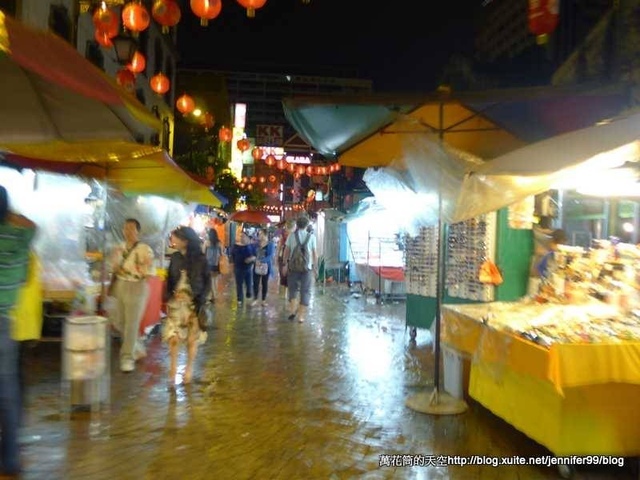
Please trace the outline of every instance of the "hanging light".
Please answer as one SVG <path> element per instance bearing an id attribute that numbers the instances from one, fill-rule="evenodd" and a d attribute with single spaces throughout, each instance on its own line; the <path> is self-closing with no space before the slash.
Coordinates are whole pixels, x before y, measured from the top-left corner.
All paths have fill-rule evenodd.
<path id="1" fill-rule="evenodd" d="M 220 141 L 223 142 L 230 142 L 232 139 L 233 135 L 231 129 L 225 126 L 222 126 L 219 131 L 218 136 Z"/>
<path id="2" fill-rule="evenodd" d="M 125 6 L 122 11 L 122 22 L 125 28 L 129 30 L 135 37 L 140 32 L 145 30 L 149 27 L 150 21 L 149 11 L 140 3 L 134 1 Z"/>
<path id="3" fill-rule="evenodd" d="M 106 48 L 109 48 L 114 46 L 114 45 L 109 34 L 103 31 L 96 29 L 94 32 L 94 38 L 97 43 L 102 46 Z"/>
<path id="4" fill-rule="evenodd" d="M 207 132 L 213 127 L 215 123 L 215 119 L 214 115 L 209 112 L 205 112 L 202 119 L 202 124 Z"/>
<path id="5" fill-rule="evenodd" d="M 250 142 L 248 139 L 244 138 L 239 140 L 238 140 L 236 145 L 238 149 L 242 152 L 244 152 L 248 150 L 251 146 Z"/>
<path id="6" fill-rule="evenodd" d="M 181 95 L 176 101 L 176 107 L 184 116 L 194 111 L 195 107 L 195 103 L 192 97 L 186 94 Z"/>
<path id="7" fill-rule="evenodd" d="M 251 153 L 254 160 L 257 161 L 261 159 L 263 155 L 263 153 L 262 149 L 258 147 L 254 147 Z"/>
<path id="8" fill-rule="evenodd" d="M 193 13 L 201 19 L 201 26 L 207 26 L 209 20 L 216 18 L 220 14 L 222 6 L 221 0 L 190 0 L 190 5 Z"/>
<path id="9" fill-rule="evenodd" d="M 131 71 L 125 68 L 121 68 L 116 74 L 116 82 L 128 92 L 130 93 L 134 91 L 135 87 L 135 80 L 136 82 L 135 76 Z"/>
<path id="10" fill-rule="evenodd" d="M 179 21 L 181 17 L 181 11 L 179 5 L 173 0 L 155 0 L 152 7 L 152 16 L 162 27 L 161 32 L 165 34 L 169 32 L 169 28 L 175 26 Z"/>
<path id="11" fill-rule="evenodd" d="M 115 37 L 118 33 L 120 22 L 117 13 L 110 9 L 103 3 L 101 7 L 97 8 L 94 13 L 92 19 L 96 31 L 100 31 L 105 34 L 110 38 Z"/>
<path id="12" fill-rule="evenodd" d="M 111 39 L 113 44 L 117 62 L 122 65 L 126 65 L 132 62 L 133 57 L 136 52 L 137 48 L 137 43 L 135 39 L 128 35 L 117 35 Z"/>
<path id="13" fill-rule="evenodd" d="M 155 74 L 150 80 L 150 86 L 153 91 L 159 95 L 163 95 L 169 91 L 170 87 L 170 81 L 168 77 L 162 73 Z"/>
<path id="14" fill-rule="evenodd" d="M 267 0 L 237 0 L 239 4 L 246 8 L 247 12 L 247 17 L 251 18 L 255 18 L 255 10 L 262 8 L 265 4 Z"/>
<path id="15" fill-rule="evenodd" d="M 140 51 L 136 51 L 131 59 L 131 62 L 126 67 L 134 73 L 141 73 L 145 70 L 146 66 L 146 60 L 144 55 Z"/>

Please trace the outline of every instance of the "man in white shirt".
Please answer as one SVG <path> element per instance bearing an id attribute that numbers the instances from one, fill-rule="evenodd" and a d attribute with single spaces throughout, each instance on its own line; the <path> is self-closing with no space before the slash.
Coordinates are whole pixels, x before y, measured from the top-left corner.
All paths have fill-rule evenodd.
<path id="1" fill-rule="evenodd" d="M 140 323 L 144 314 L 149 294 L 147 278 L 153 274 L 154 260 L 154 254 L 151 248 L 138 240 L 141 226 L 137 219 L 127 218 L 123 230 L 125 241 L 114 249 L 111 260 L 112 270 L 115 274 L 115 284 L 112 289 L 112 294 L 117 303 L 117 307 L 113 313 L 113 325 L 122 333 L 122 343 L 120 353 L 120 369 L 124 372 L 130 372 L 134 370 L 136 361 L 146 355 L 144 347 L 138 339 Z"/>
<path id="2" fill-rule="evenodd" d="M 296 230 L 289 235 L 285 244 L 285 250 L 283 256 L 283 273 L 287 276 L 289 309 L 289 321 L 298 318 L 298 322 L 303 322 L 309 303 L 312 284 L 317 268 L 316 236 L 306 229 L 310 222 L 307 216 L 300 216 L 296 221 Z M 304 257 L 304 261 L 300 262 L 300 255 L 297 251 L 298 249 Z M 298 293 L 301 295 L 298 302 Z"/>

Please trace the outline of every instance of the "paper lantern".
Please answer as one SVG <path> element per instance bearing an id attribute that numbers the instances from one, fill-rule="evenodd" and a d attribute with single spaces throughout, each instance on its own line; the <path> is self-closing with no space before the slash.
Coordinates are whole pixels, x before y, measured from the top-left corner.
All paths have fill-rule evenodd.
<path id="1" fill-rule="evenodd" d="M 254 160 L 257 161 L 261 159 L 263 155 L 263 153 L 262 149 L 258 147 L 254 147 L 251 153 Z"/>
<path id="2" fill-rule="evenodd" d="M 218 136 L 220 141 L 223 142 L 230 142 L 232 139 L 233 134 L 232 133 L 231 129 L 225 126 L 224 126 L 220 128 Z"/>
<path id="3" fill-rule="evenodd" d="M 315 171 L 314 167 L 312 166 L 308 166 L 306 169 L 306 174 L 309 176 L 313 176 Z"/>
<path id="4" fill-rule="evenodd" d="M 140 51 L 136 51 L 133 56 L 131 62 L 127 66 L 128 69 L 134 73 L 140 73 L 144 71 L 146 67 L 146 60 L 144 56 Z"/>
<path id="5" fill-rule="evenodd" d="M 153 91 L 160 95 L 163 95 L 169 91 L 170 87 L 170 81 L 168 77 L 162 73 L 155 74 L 150 80 L 150 86 Z"/>
<path id="6" fill-rule="evenodd" d="M 169 33 L 169 28 L 175 26 L 180 21 L 181 15 L 181 11 L 179 5 L 173 0 L 155 0 L 152 7 L 152 16 L 162 27 L 162 33 Z"/>
<path id="7" fill-rule="evenodd" d="M 541 44 L 546 42 L 549 34 L 553 32 L 557 28 L 559 21 L 559 0 L 529 0 L 528 5 L 528 24 L 530 32 L 537 36 L 537 43 Z"/>
<path id="8" fill-rule="evenodd" d="M 268 179 L 269 182 L 274 183 L 276 180 L 276 176 L 272 174 L 272 175 L 269 176 Z"/>
<path id="9" fill-rule="evenodd" d="M 220 14 L 222 6 L 221 0 L 190 0 L 190 5 L 193 13 L 201 19 L 201 26 L 207 26 L 209 20 L 216 18 Z"/>
<path id="10" fill-rule="evenodd" d="M 148 11 L 142 4 L 135 2 L 131 2 L 124 7 L 122 11 L 122 22 L 125 28 L 136 34 L 148 28 L 150 23 L 150 17 Z"/>
<path id="11" fill-rule="evenodd" d="M 118 16 L 116 12 L 106 7 L 97 8 L 92 18 L 94 26 L 96 31 L 100 31 L 105 34 L 110 38 L 112 38 L 118 34 L 120 24 Z"/>
<path id="12" fill-rule="evenodd" d="M 215 119 L 214 115 L 209 112 L 205 112 L 202 118 L 202 124 L 204 127 L 205 131 L 207 131 L 213 127 L 215 123 Z"/>
<path id="13" fill-rule="evenodd" d="M 251 18 L 255 17 L 255 10 L 261 8 L 266 4 L 266 0 L 237 0 L 239 4 L 246 8 L 247 12 L 247 17 Z"/>
<path id="14" fill-rule="evenodd" d="M 250 142 L 248 139 L 244 138 L 237 141 L 237 148 L 242 152 L 244 152 L 248 150 L 251 146 Z"/>
<path id="15" fill-rule="evenodd" d="M 294 173 L 296 169 L 296 165 L 292 163 L 289 163 L 285 165 L 287 169 L 290 173 Z M 283 156 L 283 158 L 282 160 L 286 162 L 286 161 Z"/>
<path id="16" fill-rule="evenodd" d="M 298 165 L 296 168 L 296 172 L 300 175 L 304 175 L 306 171 L 306 168 L 302 165 Z"/>
<path id="17" fill-rule="evenodd" d="M 274 155 L 270 154 L 265 158 L 265 161 L 266 165 L 270 166 L 274 166 L 276 163 L 276 159 Z"/>
<path id="18" fill-rule="evenodd" d="M 276 168 L 280 170 L 284 170 L 286 167 L 286 162 L 284 159 L 280 159 L 276 161 Z"/>
<path id="19" fill-rule="evenodd" d="M 135 76 L 131 71 L 125 68 L 121 68 L 116 74 L 116 82 L 127 91 L 131 93 L 135 90 L 135 80 L 136 82 Z"/>
<path id="20" fill-rule="evenodd" d="M 181 95 L 176 101 L 176 107 L 184 116 L 194 111 L 195 107 L 195 103 L 192 97 L 186 94 Z"/>
<path id="21" fill-rule="evenodd" d="M 102 46 L 106 48 L 110 48 L 113 47 L 113 43 L 111 40 L 112 36 L 111 38 L 108 33 L 104 32 L 101 30 L 96 29 L 94 32 L 94 38 L 97 43 Z"/>

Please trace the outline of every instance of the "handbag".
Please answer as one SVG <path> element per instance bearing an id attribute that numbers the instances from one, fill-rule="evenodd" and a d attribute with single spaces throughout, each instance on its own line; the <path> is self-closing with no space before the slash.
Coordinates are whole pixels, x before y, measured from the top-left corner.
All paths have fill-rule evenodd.
<path id="1" fill-rule="evenodd" d="M 220 274 L 228 274 L 230 270 L 229 260 L 227 256 L 225 254 L 221 254 L 219 260 L 219 268 Z"/>
<path id="2" fill-rule="evenodd" d="M 268 271 L 268 264 L 264 262 L 258 261 L 256 261 L 254 265 L 254 274 L 262 276 L 267 275 Z"/>
<path id="3" fill-rule="evenodd" d="M 107 290 L 107 296 L 113 296 L 115 292 L 115 286 L 117 279 L 117 271 L 121 269 L 129 255 L 134 251 L 139 242 L 135 242 L 131 248 L 131 249 L 125 252 L 119 265 L 115 272 L 112 273 L 109 286 Z"/>
<path id="4" fill-rule="evenodd" d="M 214 315 L 213 306 L 209 301 L 203 305 L 199 309 L 197 317 L 200 330 L 205 332 L 210 329 L 213 325 L 213 319 Z"/>

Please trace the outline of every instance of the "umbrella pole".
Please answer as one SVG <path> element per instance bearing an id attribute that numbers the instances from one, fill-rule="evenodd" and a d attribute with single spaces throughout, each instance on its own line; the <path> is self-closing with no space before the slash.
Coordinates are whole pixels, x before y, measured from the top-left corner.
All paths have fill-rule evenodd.
<path id="1" fill-rule="evenodd" d="M 103 196 L 103 203 L 100 221 L 102 228 L 102 237 L 101 241 L 102 245 L 102 255 L 101 276 L 100 303 L 99 314 L 105 314 L 105 306 L 107 295 L 106 277 L 107 275 L 107 251 L 106 253 L 107 235 L 108 217 L 107 213 L 108 201 L 108 185 L 106 181 L 103 184 L 104 191 Z"/>
<path id="2" fill-rule="evenodd" d="M 431 393 L 425 392 L 411 396 L 405 401 L 406 406 L 416 411 L 433 415 L 454 415 L 464 413 L 468 407 L 464 400 L 455 398 L 440 389 L 440 358 L 441 354 L 440 341 L 441 311 L 444 294 L 445 263 L 444 258 L 444 243 L 446 238 L 442 212 L 442 195 L 439 191 L 438 233 L 437 252 L 437 267 L 436 304 L 435 320 L 434 351 L 435 358 L 434 365 L 434 388 Z"/>

